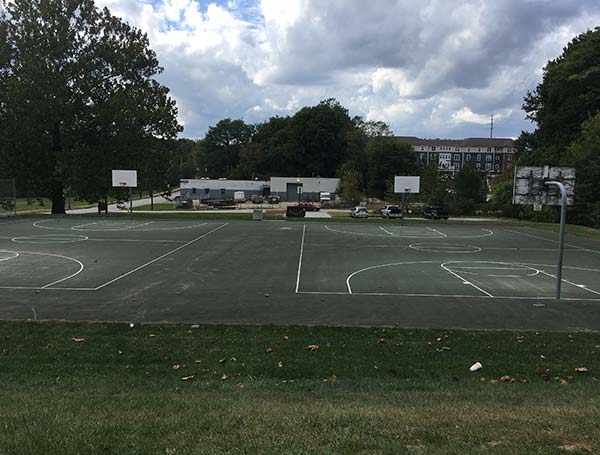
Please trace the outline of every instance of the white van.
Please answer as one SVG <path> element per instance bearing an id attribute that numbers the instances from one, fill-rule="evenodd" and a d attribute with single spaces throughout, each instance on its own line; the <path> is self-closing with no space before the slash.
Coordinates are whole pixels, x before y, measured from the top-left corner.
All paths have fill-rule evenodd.
<path id="1" fill-rule="evenodd" d="M 331 196 L 330 192 L 321 192 L 320 195 L 320 202 L 322 203 L 331 201 Z"/>

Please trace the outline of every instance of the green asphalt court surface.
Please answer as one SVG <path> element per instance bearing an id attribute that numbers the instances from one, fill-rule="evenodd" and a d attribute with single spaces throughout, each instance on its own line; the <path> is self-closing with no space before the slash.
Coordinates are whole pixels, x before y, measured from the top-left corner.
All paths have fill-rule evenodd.
<path id="1" fill-rule="evenodd" d="M 312 223 L 275 221 L 220 221 L 111 218 L 47 217 L 42 219 L 16 218 L 0 221 L 0 319 L 11 319 L 221 323 L 252 323 L 426 327 L 579 330 L 600 330 L 600 241 L 570 236 L 566 242 L 561 301 L 554 300 L 557 253 L 557 234 L 529 227 L 432 223 L 403 226 L 395 222 L 367 223 Z"/>

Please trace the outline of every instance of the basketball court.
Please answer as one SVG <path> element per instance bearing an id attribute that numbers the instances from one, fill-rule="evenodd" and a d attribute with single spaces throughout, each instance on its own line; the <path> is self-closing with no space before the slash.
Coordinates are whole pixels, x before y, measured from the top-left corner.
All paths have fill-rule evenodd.
<path id="1" fill-rule="evenodd" d="M 401 225 L 395 222 L 365 223 L 212 221 L 129 219 L 123 217 L 93 218 L 60 217 L 37 220 L 16 218 L 0 222 L 0 317 L 4 319 L 42 319 L 304 324 L 393 325 L 428 327 L 600 329 L 600 241 L 568 237 L 565 252 L 562 301 L 554 300 L 556 277 L 556 234 L 531 228 L 433 223 Z"/>

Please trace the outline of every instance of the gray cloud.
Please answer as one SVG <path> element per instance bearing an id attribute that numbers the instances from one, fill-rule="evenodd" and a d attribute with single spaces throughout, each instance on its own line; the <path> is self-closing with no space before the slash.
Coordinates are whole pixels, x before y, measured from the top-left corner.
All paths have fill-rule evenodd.
<path id="1" fill-rule="evenodd" d="M 255 0 L 234 0 L 217 5 L 189 0 L 98 0 L 147 32 L 165 70 L 160 80 L 170 87 L 178 102 L 187 137 L 202 137 L 208 126 L 225 117 L 243 118 L 253 122 L 264 120 L 273 115 L 289 115 L 302 106 L 313 104 L 324 98 L 335 97 L 355 115 L 388 122 L 397 134 L 457 137 L 490 134 L 484 120 L 491 112 L 497 116 L 496 131 L 498 135 L 515 136 L 530 126 L 520 108 L 523 96 L 541 79 L 541 69 L 548 59 L 555 58 L 574 36 L 600 24 L 600 4 L 590 0 L 534 1 L 518 0 L 467 0 L 452 2 L 445 0 L 425 0 L 418 3 L 407 0 L 367 2 L 359 0 Z"/>

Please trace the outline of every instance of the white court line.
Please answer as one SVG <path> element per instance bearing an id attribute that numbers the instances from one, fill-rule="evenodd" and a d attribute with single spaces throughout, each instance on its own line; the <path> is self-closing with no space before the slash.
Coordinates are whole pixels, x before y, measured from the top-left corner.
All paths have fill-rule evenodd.
<path id="1" fill-rule="evenodd" d="M 87 223 L 85 224 L 72 226 L 70 229 L 73 230 L 79 230 L 78 228 L 97 224 L 106 222 L 106 220 L 101 220 L 103 221 L 98 221 Z"/>
<path id="2" fill-rule="evenodd" d="M 555 300 L 555 296 L 496 296 L 471 295 L 453 294 L 429 294 L 407 293 L 369 293 L 357 292 L 357 293 L 350 294 L 354 296 L 376 296 L 407 297 L 427 297 L 466 298 L 489 299 L 493 300 L 498 299 L 502 299 L 537 300 Z M 329 295 L 348 296 L 349 294 L 345 292 L 317 291 L 301 291 L 297 294 L 320 295 Z M 600 299 L 584 298 L 561 298 L 561 300 L 570 301 L 590 301 L 595 302 L 600 301 Z"/>
<path id="3" fill-rule="evenodd" d="M 379 226 L 379 229 L 388 234 L 392 236 L 394 235 L 393 233 L 387 230 L 381 226 Z"/>
<path id="4" fill-rule="evenodd" d="M 185 240 L 169 240 L 147 239 L 117 239 L 119 238 L 112 239 L 106 238 L 102 238 L 94 239 L 90 238 L 87 240 L 92 241 L 115 242 L 127 242 L 150 243 L 185 243 Z"/>
<path id="5" fill-rule="evenodd" d="M 68 276 L 45 285 L 40 287 L 11 287 L 3 286 L 0 288 L 7 289 L 45 289 L 51 286 L 67 280 L 74 277 L 83 271 L 84 267 L 83 263 L 78 260 L 74 258 L 57 254 L 46 253 L 36 252 L 29 252 L 21 251 L 19 252 L 12 252 L 18 255 L 17 256 L 25 254 L 30 254 L 34 255 L 56 257 L 70 261 L 75 262 L 79 265 L 79 270 L 72 274 Z"/>
<path id="6" fill-rule="evenodd" d="M 140 270 L 186 247 L 211 234 L 227 226 L 230 223 L 225 223 L 198 237 L 168 252 L 129 271 L 95 288 L 95 290 L 101 289 L 115 282 Z"/>
<path id="7" fill-rule="evenodd" d="M 299 288 L 301 271 L 302 262 L 304 245 L 305 235 L 306 225 L 303 225 L 302 238 L 301 243 L 299 260 L 298 267 L 296 285 L 295 292 L 297 293 L 299 292 Z"/>
<path id="8" fill-rule="evenodd" d="M 443 237 L 448 237 L 447 234 L 445 234 L 435 229 L 428 227 L 427 228 L 427 229 L 432 231 L 442 236 Z"/>
<path id="9" fill-rule="evenodd" d="M 559 242 L 556 240 L 554 240 L 522 232 L 505 228 L 504 228 L 506 231 L 519 234 L 521 235 L 530 237 L 543 240 L 557 244 Z M 565 242 L 564 246 L 567 246 L 581 250 L 598 254 L 600 254 L 600 251 L 588 249 L 588 248 L 577 246 L 579 245 L 569 244 Z"/>
<path id="10" fill-rule="evenodd" d="M 475 288 L 490 297 L 494 297 L 493 295 L 474 284 L 467 280 L 462 277 L 453 271 L 445 267 L 446 263 L 442 263 L 440 266 L 445 270 L 458 278 L 465 284 L 467 284 Z"/>
<path id="11" fill-rule="evenodd" d="M 594 290 L 589 288 L 586 286 L 582 286 L 565 279 L 561 279 L 561 281 L 571 285 L 578 288 L 578 289 L 582 289 L 600 296 L 600 292 Z M 539 272 L 550 277 L 556 280 L 557 276 L 551 274 L 543 271 Z"/>
<path id="12" fill-rule="evenodd" d="M 127 229 L 132 229 L 137 228 L 143 226 L 149 225 L 153 223 L 154 223 L 154 221 L 150 221 L 148 222 L 139 224 L 129 225 L 128 224 Z"/>
<path id="13" fill-rule="evenodd" d="M 346 281 L 346 285 L 348 290 L 347 294 L 353 294 L 353 292 L 350 284 L 350 280 L 356 275 L 363 272 L 374 269 L 387 267 L 391 267 L 401 265 L 421 264 L 426 263 L 439 263 L 439 261 L 413 261 L 409 262 L 401 262 L 386 264 L 381 264 L 364 268 L 356 271 L 352 273 L 347 277 Z"/>

